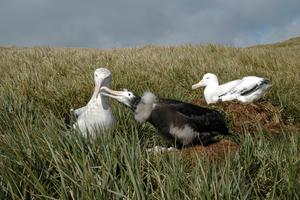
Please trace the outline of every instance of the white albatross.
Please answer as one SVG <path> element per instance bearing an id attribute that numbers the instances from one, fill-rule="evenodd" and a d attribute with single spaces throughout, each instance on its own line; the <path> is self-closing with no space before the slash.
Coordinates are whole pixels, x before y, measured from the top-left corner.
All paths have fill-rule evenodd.
<path id="1" fill-rule="evenodd" d="M 101 133 L 113 128 L 115 123 L 115 119 L 112 110 L 109 100 L 109 98 L 105 96 L 100 94 L 100 90 L 102 86 L 109 87 L 112 77 L 111 73 L 108 69 L 104 68 L 97 68 L 94 73 L 94 77 L 95 87 L 94 92 L 90 100 L 86 106 L 74 110 L 70 109 L 72 110 L 77 120 L 73 125 L 73 128 L 79 128 L 79 129 L 84 137 L 90 136 L 95 137 L 97 133 Z"/>
<path id="2" fill-rule="evenodd" d="M 219 85 L 218 79 L 216 75 L 211 73 L 206 73 L 203 77 L 201 81 L 193 85 L 191 89 L 196 89 L 200 87 L 205 87 L 204 92 L 204 96 L 207 104 L 215 103 L 219 101 L 219 100 L 224 101 L 230 101 L 236 99 L 242 102 L 252 102 L 257 100 L 262 97 L 271 86 L 270 81 L 267 79 L 255 76 L 247 76 L 240 79 L 234 80 L 224 84 Z"/>

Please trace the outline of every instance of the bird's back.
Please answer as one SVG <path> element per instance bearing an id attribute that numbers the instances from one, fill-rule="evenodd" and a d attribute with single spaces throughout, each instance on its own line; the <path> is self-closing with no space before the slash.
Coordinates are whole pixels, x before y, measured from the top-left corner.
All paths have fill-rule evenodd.
<path id="1" fill-rule="evenodd" d="M 219 85 L 218 90 L 222 91 L 220 92 L 223 93 L 227 93 L 235 87 L 240 83 L 241 83 L 241 81 L 239 78 L 238 80 L 234 80 L 223 84 Z"/>

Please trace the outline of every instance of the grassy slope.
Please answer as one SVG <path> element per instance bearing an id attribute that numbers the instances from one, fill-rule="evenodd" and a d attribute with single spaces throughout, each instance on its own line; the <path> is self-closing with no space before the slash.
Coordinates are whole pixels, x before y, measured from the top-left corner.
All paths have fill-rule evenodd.
<path id="1" fill-rule="evenodd" d="M 0 48 L 0 134 L 0 199 L 6 198 L 17 199 L 29 198 L 44 199 L 51 198 L 86 199 L 104 199 L 123 197 L 130 199 L 171 199 L 194 198 L 210 199 L 214 198 L 231 199 L 235 198 L 244 199 L 260 197 L 270 199 L 275 198 L 300 197 L 299 156 L 299 132 L 290 133 L 283 129 L 280 141 L 270 138 L 262 133 L 257 133 L 256 137 L 246 134 L 240 138 L 240 148 L 235 157 L 226 156 L 223 161 L 213 162 L 203 157 L 191 163 L 176 154 L 151 155 L 144 151 L 145 147 L 160 143 L 160 139 L 155 135 L 155 130 L 147 124 L 137 124 L 126 109 L 113 102 L 115 113 L 118 120 L 118 127 L 114 132 L 95 141 L 84 141 L 77 132 L 66 130 L 63 125 L 63 113 L 70 108 L 84 105 L 90 97 L 93 87 L 92 75 L 95 68 L 106 65 L 113 73 L 112 88 L 119 89 L 124 87 L 139 93 L 149 90 L 158 95 L 188 101 L 200 98 L 202 91 L 191 91 L 191 85 L 199 80 L 205 72 L 217 73 L 222 82 L 252 74 L 270 78 L 274 86 L 265 99 L 282 108 L 288 123 L 299 123 L 300 115 L 300 39 L 297 38 L 286 42 L 243 49 L 231 48 L 213 45 L 192 46 L 188 45 L 172 47 L 147 46 L 140 48 L 117 49 L 109 50 L 54 48 Z"/>

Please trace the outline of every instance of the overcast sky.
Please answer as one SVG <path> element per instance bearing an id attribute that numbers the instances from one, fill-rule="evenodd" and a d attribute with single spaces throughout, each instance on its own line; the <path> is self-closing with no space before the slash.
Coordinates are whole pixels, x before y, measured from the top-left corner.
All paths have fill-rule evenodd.
<path id="1" fill-rule="evenodd" d="M 242 47 L 256 44 L 276 42 L 300 35 L 300 0 L 211 0 L 205 1 L 199 0 L 83 0 L 0 0 L 0 45 L 10 45 L 25 46 L 42 45 L 76 47 L 93 47 L 100 48 L 123 47 L 134 47 L 149 44 L 174 45 L 186 43 L 196 44 L 203 43 L 215 43 Z"/>

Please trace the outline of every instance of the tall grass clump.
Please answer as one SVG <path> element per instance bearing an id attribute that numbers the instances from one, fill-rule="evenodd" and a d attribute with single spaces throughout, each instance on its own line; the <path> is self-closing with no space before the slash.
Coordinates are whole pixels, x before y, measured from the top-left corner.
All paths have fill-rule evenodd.
<path id="1" fill-rule="evenodd" d="M 300 47 L 299 38 L 283 43 L 246 48 L 235 48 L 212 45 L 185 45 L 173 47 L 150 46 L 105 50 L 92 49 L 36 47 L 30 48 L 0 47 L 0 199 L 300 199 L 299 125 L 300 121 Z M 285 123 L 295 127 L 294 129 L 283 129 L 276 136 L 260 131 L 253 133 L 234 134 L 239 135 L 238 142 L 239 148 L 236 154 L 225 153 L 223 158 L 212 160 L 204 153 L 190 158 L 179 152 L 156 154 L 147 152 L 146 148 L 163 143 L 152 126 L 145 124 L 138 124 L 127 109 L 114 102 L 112 104 L 117 121 L 116 129 L 93 140 L 83 138 L 78 131 L 65 128 L 63 116 L 72 107 L 83 106 L 90 98 L 93 88 L 93 71 L 99 67 L 106 67 L 112 71 L 113 77 L 112 88 L 117 89 L 127 88 L 141 94 L 145 91 L 151 91 L 159 96 L 191 102 L 202 97 L 202 91 L 191 91 L 190 86 L 196 82 L 207 72 L 216 73 L 222 82 L 248 75 L 256 75 L 270 78 L 273 85 L 271 90 L 262 101 L 270 101 L 282 111 Z"/>

